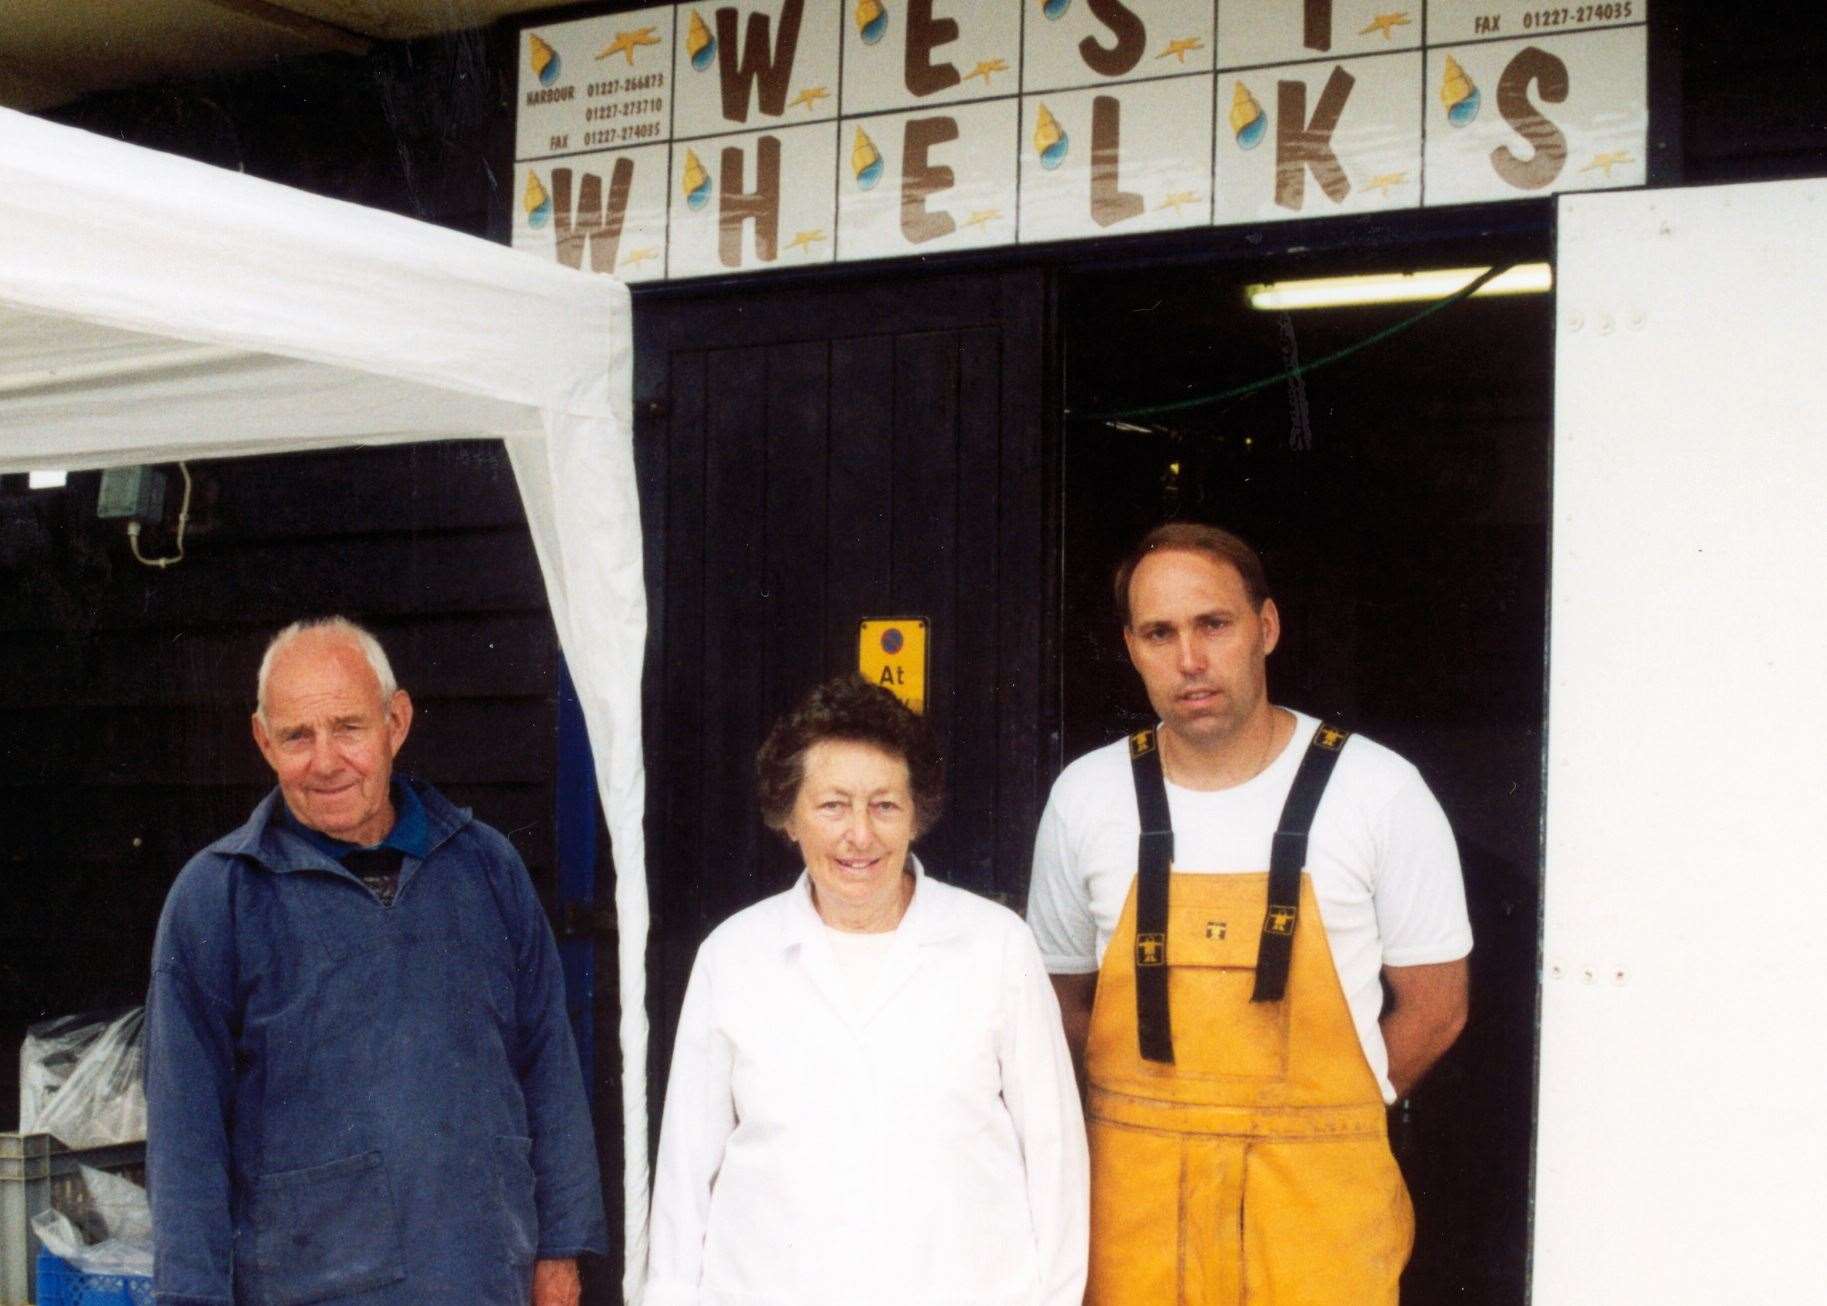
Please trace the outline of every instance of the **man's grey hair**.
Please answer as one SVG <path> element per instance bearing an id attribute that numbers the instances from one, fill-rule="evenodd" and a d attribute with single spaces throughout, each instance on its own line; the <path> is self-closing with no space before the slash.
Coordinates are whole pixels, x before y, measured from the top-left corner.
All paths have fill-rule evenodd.
<path id="1" fill-rule="evenodd" d="M 265 702 L 271 669 L 279 654 L 294 641 L 306 634 L 326 634 L 344 636 L 358 648 L 377 678 L 383 705 L 391 699 L 398 687 L 387 655 L 379 642 L 371 632 L 343 616 L 334 615 L 295 621 L 275 634 L 266 647 L 257 674 L 256 713 L 265 724 Z"/>

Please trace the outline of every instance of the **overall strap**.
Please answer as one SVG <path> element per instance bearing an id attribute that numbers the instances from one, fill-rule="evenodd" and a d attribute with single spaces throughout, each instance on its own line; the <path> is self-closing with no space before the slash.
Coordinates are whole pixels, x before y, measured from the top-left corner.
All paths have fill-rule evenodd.
<path id="1" fill-rule="evenodd" d="M 1146 1060 L 1171 1064 L 1174 1059 L 1168 1003 L 1167 939 L 1170 868 L 1173 857 L 1174 841 L 1161 761 L 1154 730 L 1148 728 L 1130 736 L 1130 758 L 1141 831 L 1138 850 L 1135 925 L 1136 1014 L 1140 1054 Z"/>
<path id="2" fill-rule="evenodd" d="M 1317 807 L 1349 733 L 1323 721 L 1316 731 L 1296 773 L 1273 838 L 1265 918 L 1259 949 L 1252 1002 L 1277 1002 L 1284 997 L 1299 909 L 1301 874 L 1306 862 L 1310 829 Z"/>

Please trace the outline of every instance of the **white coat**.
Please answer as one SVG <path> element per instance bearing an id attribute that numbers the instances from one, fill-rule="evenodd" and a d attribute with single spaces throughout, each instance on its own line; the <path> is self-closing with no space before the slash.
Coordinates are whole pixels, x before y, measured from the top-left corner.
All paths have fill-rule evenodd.
<path id="1" fill-rule="evenodd" d="M 924 877 L 915 861 L 916 888 L 869 997 L 860 1004 L 848 990 L 803 874 L 793 888 L 736 914 L 711 934 L 697 954 L 682 1010 L 666 1098 L 656 1173 L 646 1306 L 1080 1306 L 1085 1283 L 1089 1172 L 1080 1104 L 1056 1002 L 1032 937 L 1019 917 L 993 902 Z"/>

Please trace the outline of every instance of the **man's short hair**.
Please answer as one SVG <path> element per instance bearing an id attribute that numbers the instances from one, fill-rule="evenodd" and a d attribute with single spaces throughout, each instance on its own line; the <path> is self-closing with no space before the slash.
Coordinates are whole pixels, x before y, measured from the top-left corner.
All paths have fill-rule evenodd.
<path id="1" fill-rule="evenodd" d="M 1131 623 L 1129 591 L 1134 572 L 1144 558 L 1153 553 L 1172 550 L 1204 553 L 1216 561 L 1234 567 L 1240 575 L 1252 607 L 1259 611 L 1270 596 L 1263 564 L 1255 549 L 1241 538 L 1218 527 L 1195 522 L 1175 521 L 1156 526 L 1121 560 L 1114 574 L 1114 601 L 1119 622 L 1126 629 Z"/>
<path id="2" fill-rule="evenodd" d="M 332 615 L 295 621 L 276 633 L 268 643 L 258 669 L 256 691 L 256 714 L 265 723 L 265 698 L 272 666 L 282 650 L 304 634 L 319 633 L 345 636 L 360 650 L 379 682 L 382 704 L 388 703 L 398 688 L 387 654 L 371 632 L 342 615 Z"/>

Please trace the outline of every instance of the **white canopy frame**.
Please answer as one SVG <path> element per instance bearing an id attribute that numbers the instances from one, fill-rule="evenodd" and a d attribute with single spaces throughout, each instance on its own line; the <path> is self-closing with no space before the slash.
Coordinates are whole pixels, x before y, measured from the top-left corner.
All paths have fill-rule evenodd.
<path id="1" fill-rule="evenodd" d="M 0 471 L 88 468 L 469 436 L 504 439 L 518 481 L 559 639 L 583 708 L 615 858 L 624 1145 L 624 1299 L 637 1300 L 645 1261 L 647 1202 L 645 947 L 649 922 L 644 861 L 640 686 L 646 615 L 631 438 L 632 347 L 628 290 L 613 278 L 570 271 L 487 242 L 0 110 Z"/>

